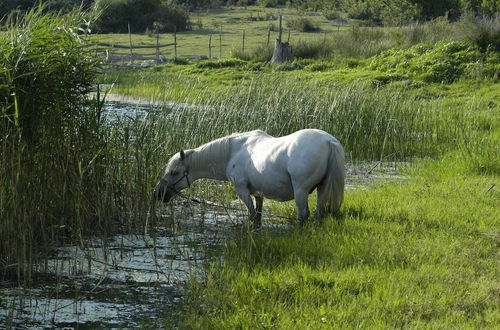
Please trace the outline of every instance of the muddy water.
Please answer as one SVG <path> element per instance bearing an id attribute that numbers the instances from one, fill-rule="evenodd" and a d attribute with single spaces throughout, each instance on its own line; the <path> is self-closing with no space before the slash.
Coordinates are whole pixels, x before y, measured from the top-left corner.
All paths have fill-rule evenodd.
<path id="1" fill-rule="evenodd" d="M 51 258 L 39 266 L 30 288 L 20 288 L 14 283 L 0 283 L 0 327 L 33 328 L 77 328 L 81 329 L 137 327 L 158 328 L 177 324 L 186 297 L 183 288 L 187 280 L 202 280 L 205 266 L 220 256 L 219 252 L 229 238 L 244 234 L 245 211 L 229 214 L 223 209 L 212 207 L 186 206 L 180 200 L 177 207 L 159 210 L 162 224 L 152 232 L 133 235 L 119 235 L 104 239 L 97 234 L 95 238 L 79 245 L 60 247 Z M 366 163 L 347 166 L 347 189 L 357 189 L 384 182 L 404 180 L 398 174 L 396 165 L 388 163 Z M 114 99 L 107 102 L 105 116 L 110 121 L 133 117 L 143 117 L 153 105 L 125 102 Z M 287 224 L 282 222 L 279 226 L 267 224 L 267 229 L 278 230 Z"/>

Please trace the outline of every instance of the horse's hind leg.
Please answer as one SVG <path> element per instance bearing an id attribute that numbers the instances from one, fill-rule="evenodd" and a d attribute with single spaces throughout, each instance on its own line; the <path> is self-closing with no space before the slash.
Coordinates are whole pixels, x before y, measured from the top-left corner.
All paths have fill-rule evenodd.
<path id="1" fill-rule="evenodd" d="M 294 197 L 298 212 L 298 217 L 301 223 L 304 223 L 308 218 L 310 213 L 309 211 L 308 202 L 308 198 L 309 192 L 303 189 L 294 187 Z"/>
<path id="2" fill-rule="evenodd" d="M 326 198 L 326 185 L 324 184 L 320 184 L 317 188 L 317 207 L 315 213 L 315 217 L 317 220 L 321 219 L 326 216 L 327 212 L 326 205 L 325 206 Z"/>

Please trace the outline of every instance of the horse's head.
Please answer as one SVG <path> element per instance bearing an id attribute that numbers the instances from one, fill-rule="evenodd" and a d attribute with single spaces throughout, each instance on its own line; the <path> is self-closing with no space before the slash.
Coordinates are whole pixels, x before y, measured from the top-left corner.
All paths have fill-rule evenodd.
<path id="1" fill-rule="evenodd" d="M 168 162 L 164 173 L 157 185 L 154 192 L 154 198 L 165 202 L 165 203 L 169 202 L 172 197 L 178 194 L 182 190 L 190 186 L 191 182 L 189 176 L 188 156 L 193 152 L 191 151 L 185 151 L 181 150 L 180 153 L 175 154 Z"/>

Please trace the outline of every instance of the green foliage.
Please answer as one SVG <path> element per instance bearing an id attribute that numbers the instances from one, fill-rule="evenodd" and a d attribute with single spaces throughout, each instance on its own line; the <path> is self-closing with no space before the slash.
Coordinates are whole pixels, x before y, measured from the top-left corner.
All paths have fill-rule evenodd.
<path id="1" fill-rule="evenodd" d="M 63 17 L 55 15 L 42 15 L 43 7 L 38 7 L 29 12 L 26 16 L 15 25 L 10 27 L 0 44 L 2 56 L 0 60 L 1 75 L 0 98 L 7 101 L 2 105 L 2 115 L 8 119 L 8 123 L 13 123 L 21 129 L 24 137 L 34 142 L 38 141 L 38 135 L 53 131 L 55 135 L 66 133 L 60 130 L 68 129 L 75 117 L 80 116 L 79 109 L 85 102 L 86 94 L 94 88 L 93 84 L 96 76 L 96 62 L 90 54 L 91 46 L 81 32 L 88 29 L 88 19 L 83 13 L 76 13 L 69 16 L 71 21 L 65 22 Z"/>
<path id="2" fill-rule="evenodd" d="M 299 42 L 293 44 L 293 53 L 295 58 L 303 59 L 304 58 L 311 58 L 320 59 L 329 58 L 334 51 L 334 47 L 332 43 L 323 41 L 322 40 L 306 41 L 299 40 Z"/>
<path id="3" fill-rule="evenodd" d="M 324 9 L 322 12 L 323 16 L 328 20 L 335 20 L 341 18 L 341 16 L 339 12 L 335 9 L 330 9 L 330 8 L 328 9 Z"/>
<path id="4" fill-rule="evenodd" d="M 86 234 L 99 235 L 103 238 L 117 228 L 133 228 L 137 219 L 132 215 L 147 212 L 152 185 L 158 174 L 151 166 L 158 164 L 157 156 L 165 159 L 164 151 L 151 152 L 158 144 L 153 142 L 163 130 L 153 118 L 148 124 L 149 129 L 141 122 L 116 123 L 112 128 L 104 121 L 103 101 L 96 86 L 99 64 L 96 60 L 93 46 L 79 29 L 96 18 L 92 15 L 76 11 L 67 15 L 45 14 L 42 6 L 30 11 L 4 34 L 0 41 L 0 154 L 0 281 L 7 277 L 29 282 L 42 261 L 52 253 L 55 246 L 82 240 Z M 93 98 L 88 92 L 96 93 Z"/>
<path id="5" fill-rule="evenodd" d="M 6 32 L 0 43 L 0 97 L 3 101 L 0 106 L 0 237 L 0 272 L 5 265 L 17 265 L 11 270 L 16 270 L 19 277 L 29 277 L 35 252 L 48 249 L 55 228 L 63 228 L 76 235 L 77 213 L 84 208 L 92 206 L 79 199 L 85 194 L 95 194 L 96 174 L 93 164 L 100 159 L 100 109 L 89 104 L 87 94 L 94 89 L 97 65 L 91 54 L 91 46 L 80 32 L 80 27 L 88 28 L 83 24 L 94 18 L 77 11 L 65 16 L 43 14 L 44 6 L 39 6 L 29 12 Z"/>
<path id="6" fill-rule="evenodd" d="M 51 10 L 66 13 L 79 8 L 84 9 L 88 9 L 93 5 L 94 0 L 50 0 L 46 1 L 34 0 L 0 0 L 0 18 L 7 16 L 13 11 L 15 12 L 18 11 L 24 12 L 36 6 L 41 2 L 47 10 Z"/>
<path id="7" fill-rule="evenodd" d="M 124 33 L 128 32 L 128 24 L 130 24 L 131 30 L 134 32 L 158 29 L 161 32 L 168 32 L 190 30 L 191 26 L 189 19 L 188 12 L 182 7 L 176 4 L 175 1 L 167 0 L 97 0 L 95 5 L 103 11 L 103 14 L 96 25 L 96 31 L 100 33 L 107 33 L 111 32 L 118 33 Z"/>
<path id="8" fill-rule="evenodd" d="M 244 52 L 240 49 L 233 49 L 231 52 L 231 57 L 232 57 L 247 61 L 264 62 L 268 62 L 272 58 L 273 52 L 273 47 L 264 45 L 260 45 L 256 47 Z"/>
<path id="9" fill-rule="evenodd" d="M 303 32 L 313 32 L 318 30 L 318 27 L 309 19 L 305 17 L 291 17 L 293 18 L 286 19 L 285 23 L 287 27 L 296 31 Z"/>
<path id="10" fill-rule="evenodd" d="M 475 73 L 482 67 L 487 67 L 488 69 L 486 78 L 494 78 L 498 77 L 498 56 L 495 52 L 491 52 L 484 54 L 480 52 L 478 48 L 466 43 L 442 41 L 434 46 L 422 44 L 418 45 L 406 50 L 388 50 L 373 58 L 370 67 L 372 69 L 396 73 L 409 77 L 423 80 L 427 82 L 451 83 L 462 77 L 468 77 L 472 78 L 476 77 Z"/>
<path id="11" fill-rule="evenodd" d="M 347 190 L 343 219 L 328 219 L 303 226 L 283 226 L 279 231 L 264 228 L 260 233 L 249 233 L 227 243 L 223 261 L 210 265 L 204 286 L 193 288 L 189 295 L 191 312 L 185 322 L 192 328 L 256 328 L 264 326 L 279 328 L 348 328 L 354 326 L 373 328 L 429 328 L 438 327 L 489 328 L 498 322 L 498 311 L 496 239 L 499 191 L 488 191 L 492 179 L 467 175 L 454 158 L 438 162 L 421 162 L 408 182 L 369 189 Z M 281 203 L 278 209 L 286 209 Z"/>
<path id="12" fill-rule="evenodd" d="M 202 61 L 195 64 L 196 68 L 221 68 L 232 67 L 243 66 L 246 62 L 242 61 L 238 59 L 225 59 L 223 60 L 216 60 Z"/>
<path id="13" fill-rule="evenodd" d="M 280 1 L 278 0 L 257 0 L 256 3 L 261 7 L 267 8 L 272 7 L 277 7 Z"/>
<path id="14" fill-rule="evenodd" d="M 500 51 L 500 17 L 493 18 L 483 17 L 474 17 L 470 15 L 465 15 L 460 22 L 464 35 L 464 39 L 469 42 L 476 45 L 483 52 L 489 49 L 496 51 Z"/>

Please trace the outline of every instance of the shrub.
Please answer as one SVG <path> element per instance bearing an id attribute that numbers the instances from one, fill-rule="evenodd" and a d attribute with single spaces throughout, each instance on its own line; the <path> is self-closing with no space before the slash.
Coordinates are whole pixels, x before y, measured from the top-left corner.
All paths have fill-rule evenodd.
<path id="1" fill-rule="evenodd" d="M 78 34 L 89 27 L 83 24 L 88 18 L 82 13 L 76 12 L 67 16 L 70 21 L 65 21 L 66 17 L 42 14 L 44 6 L 39 6 L 29 12 L 6 32 L 6 37 L 1 39 L 0 48 L 3 55 L 0 59 L 1 76 L 0 81 L 0 99 L 4 100 L 2 108 L 3 124 L 12 124 L 20 129 L 24 138 L 37 142 L 40 135 L 49 133 L 56 135 L 69 133 L 62 131 L 72 125 L 74 119 L 80 117 L 80 107 L 86 103 L 87 94 L 94 89 L 94 82 L 98 63 L 90 53 L 90 45 Z"/>
<path id="2" fill-rule="evenodd" d="M 335 20 L 341 18 L 341 17 L 338 11 L 334 9 L 327 9 L 322 12 L 323 16 L 328 20 Z"/>
<path id="3" fill-rule="evenodd" d="M 102 33 L 124 33 L 128 32 L 128 26 L 129 22 L 133 32 L 143 32 L 147 29 L 154 30 L 154 25 L 156 22 L 160 32 L 173 32 L 174 30 L 181 31 L 191 29 L 188 13 L 185 9 L 174 2 L 169 2 L 153 0 L 97 0 L 95 5 L 103 11 L 103 14 L 97 23 L 96 28 L 97 32 Z"/>
<path id="4" fill-rule="evenodd" d="M 304 17 L 294 17 L 287 20 L 286 21 L 286 25 L 287 27 L 295 30 L 301 32 L 314 32 L 319 30 L 319 28 L 310 20 Z"/>
<path id="5" fill-rule="evenodd" d="M 460 24 L 462 26 L 464 37 L 463 35 L 464 40 L 476 45 L 481 51 L 485 51 L 490 48 L 496 51 L 500 51 L 500 17 L 493 18 L 485 17 L 474 17 L 470 15 L 466 15 L 461 19 Z"/>
<path id="6" fill-rule="evenodd" d="M 451 83 L 464 76 L 473 78 L 478 76 L 483 77 L 498 77 L 498 57 L 495 52 L 487 53 L 481 53 L 477 47 L 467 43 L 453 41 L 451 42 L 444 41 L 432 46 L 424 44 L 418 45 L 406 50 L 397 50 L 393 49 L 383 52 L 379 55 L 373 58 L 370 68 L 373 69 L 395 73 L 408 77 L 417 78 L 427 82 Z M 483 67 L 488 68 L 479 75 L 477 73 Z"/>
<path id="7" fill-rule="evenodd" d="M 198 68 L 220 68 L 233 67 L 237 67 L 242 66 L 246 64 L 246 62 L 238 59 L 225 59 L 221 60 L 211 60 L 198 62 L 195 66 Z"/>
<path id="8" fill-rule="evenodd" d="M 268 62 L 272 58 L 273 50 L 272 46 L 260 45 L 248 51 L 243 52 L 241 49 L 233 49 L 231 52 L 231 57 L 247 61 Z"/>

